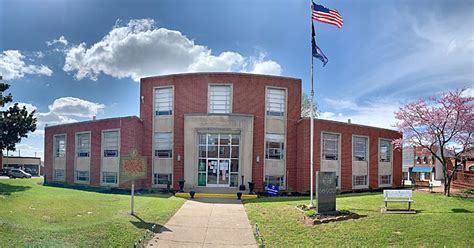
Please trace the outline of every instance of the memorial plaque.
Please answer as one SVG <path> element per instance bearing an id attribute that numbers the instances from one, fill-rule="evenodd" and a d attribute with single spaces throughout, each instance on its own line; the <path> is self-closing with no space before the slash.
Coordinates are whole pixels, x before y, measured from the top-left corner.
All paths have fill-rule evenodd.
<path id="1" fill-rule="evenodd" d="M 317 191 L 316 195 L 317 201 L 317 212 L 321 214 L 325 214 L 334 213 L 336 210 L 336 177 L 336 172 L 322 172 L 316 171 L 316 179 Z"/>
<path id="2" fill-rule="evenodd" d="M 146 158 L 138 155 L 137 149 L 132 149 L 129 156 L 125 156 L 121 157 L 120 164 L 120 182 L 131 181 L 140 179 L 144 179 L 147 177 L 147 173 Z"/>

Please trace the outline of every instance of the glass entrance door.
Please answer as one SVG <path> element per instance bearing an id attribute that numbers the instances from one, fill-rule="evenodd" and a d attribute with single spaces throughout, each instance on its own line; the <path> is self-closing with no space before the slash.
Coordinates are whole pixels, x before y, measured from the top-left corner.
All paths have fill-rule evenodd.
<path id="1" fill-rule="evenodd" d="M 198 186 L 219 187 L 238 187 L 239 160 L 239 151 L 240 135 L 238 134 L 222 133 L 207 133 L 203 134 L 199 134 L 198 184 Z"/>
<path id="2" fill-rule="evenodd" d="M 219 177 L 218 184 L 221 185 L 225 186 L 229 186 L 229 166 L 230 162 L 229 159 L 225 159 L 227 160 L 219 160 Z"/>

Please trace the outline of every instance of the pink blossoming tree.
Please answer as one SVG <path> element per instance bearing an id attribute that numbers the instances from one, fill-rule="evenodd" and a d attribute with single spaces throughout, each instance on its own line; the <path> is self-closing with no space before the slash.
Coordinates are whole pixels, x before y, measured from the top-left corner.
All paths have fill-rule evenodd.
<path id="1" fill-rule="evenodd" d="M 456 161 L 461 161 L 463 153 L 470 149 L 474 148 L 474 97 L 466 95 L 467 90 L 455 90 L 443 94 L 439 96 L 432 96 L 428 98 L 409 103 L 401 107 L 395 114 L 395 118 L 397 119 L 396 126 L 403 134 L 404 138 L 393 141 L 396 147 L 400 149 L 405 145 L 422 147 L 428 149 L 436 160 L 442 165 L 444 181 L 444 195 L 450 196 L 450 188 L 452 179 L 456 171 L 455 167 L 451 169 L 447 167 L 449 159 L 453 157 Z"/>

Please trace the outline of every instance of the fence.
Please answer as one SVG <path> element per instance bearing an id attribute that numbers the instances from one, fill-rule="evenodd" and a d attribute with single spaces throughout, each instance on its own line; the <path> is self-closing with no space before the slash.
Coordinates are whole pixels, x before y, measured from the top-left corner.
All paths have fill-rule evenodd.
<path id="1" fill-rule="evenodd" d="M 453 183 L 462 186 L 474 187 L 474 173 L 463 171 L 458 171 L 457 173 L 456 171 L 453 177 Z"/>

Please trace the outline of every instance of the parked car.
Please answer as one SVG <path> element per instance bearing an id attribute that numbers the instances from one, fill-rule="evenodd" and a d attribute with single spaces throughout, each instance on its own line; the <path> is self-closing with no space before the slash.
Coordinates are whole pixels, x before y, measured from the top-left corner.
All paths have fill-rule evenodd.
<path id="1" fill-rule="evenodd" d="M 10 169 L 9 176 L 11 178 L 31 178 L 31 174 L 28 173 L 21 169 L 12 169 L 11 171 Z"/>
<path id="2" fill-rule="evenodd" d="M 25 172 L 30 174 L 33 175 L 37 175 L 37 174 L 36 170 L 28 168 L 24 168 L 24 170 Z"/>
<path id="3" fill-rule="evenodd" d="M 0 176 L 8 176 L 10 169 L 11 168 L 4 168 L 0 169 Z"/>

